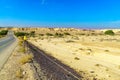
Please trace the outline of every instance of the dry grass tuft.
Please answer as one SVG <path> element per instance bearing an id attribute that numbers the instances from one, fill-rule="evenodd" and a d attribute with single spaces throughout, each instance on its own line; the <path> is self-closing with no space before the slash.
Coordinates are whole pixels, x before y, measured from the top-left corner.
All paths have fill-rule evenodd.
<path id="1" fill-rule="evenodd" d="M 25 53 L 25 49 L 26 48 L 22 47 L 17 51 L 20 52 Z"/>
<path id="2" fill-rule="evenodd" d="M 90 52 L 92 52 L 92 49 L 86 49 Z"/>
<path id="3" fill-rule="evenodd" d="M 77 57 L 73 58 L 76 60 L 81 60 Z"/>
<path id="4" fill-rule="evenodd" d="M 23 76 L 23 71 L 24 70 L 20 69 L 16 71 L 16 77 L 21 78 L 23 78 L 24 74 Z"/>
<path id="5" fill-rule="evenodd" d="M 105 50 L 105 52 L 109 52 L 109 50 Z"/>
<path id="6" fill-rule="evenodd" d="M 68 43 L 75 42 L 73 40 L 67 40 L 66 43 Z"/>
<path id="7" fill-rule="evenodd" d="M 106 67 L 106 71 L 109 71 L 108 67 L 107 69 Z"/>
<path id="8" fill-rule="evenodd" d="M 83 48 L 79 48 L 79 50 L 85 50 Z"/>
<path id="9" fill-rule="evenodd" d="M 21 46 L 23 45 L 23 40 L 19 40 L 18 45 Z"/>
<path id="10" fill-rule="evenodd" d="M 118 69 L 120 69 L 120 65 L 118 65 Z"/>
<path id="11" fill-rule="evenodd" d="M 95 64 L 95 66 L 99 67 L 101 65 L 99 64 Z"/>
<path id="12" fill-rule="evenodd" d="M 20 61 L 20 62 L 22 65 L 28 63 L 32 61 L 33 55 L 31 54 L 27 54 L 21 58 Z"/>

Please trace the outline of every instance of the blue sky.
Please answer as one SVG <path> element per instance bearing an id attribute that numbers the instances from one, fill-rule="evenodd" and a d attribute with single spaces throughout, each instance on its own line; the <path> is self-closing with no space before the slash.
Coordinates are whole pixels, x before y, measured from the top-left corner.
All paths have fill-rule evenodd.
<path id="1" fill-rule="evenodd" d="M 119 28 L 120 22 L 120 0 L 0 0 L 0 26 L 43 26 L 63 27 L 72 27 L 91 28 Z"/>

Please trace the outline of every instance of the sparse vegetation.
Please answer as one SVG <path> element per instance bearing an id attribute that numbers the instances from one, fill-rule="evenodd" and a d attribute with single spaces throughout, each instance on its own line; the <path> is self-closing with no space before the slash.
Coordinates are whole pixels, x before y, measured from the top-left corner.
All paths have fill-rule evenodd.
<path id="1" fill-rule="evenodd" d="M 107 69 L 106 67 L 106 71 L 109 71 L 108 67 Z"/>
<path id="2" fill-rule="evenodd" d="M 44 36 L 44 34 L 39 34 L 39 36 Z"/>
<path id="3" fill-rule="evenodd" d="M 91 33 L 92 36 L 98 35 L 95 33 Z"/>
<path id="4" fill-rule="evenodd" d="M 114 35 L 115 33 L 111 30 L 107 30 L 107 32 L 106 30 L 104 34 L 107 35 Z"/>
<path id="5" fill-rule="evenodd" d="M 73 58 L 76 60 L 81 60 L 77 57 Z"/>
<path id="6" fill-rule="evenodd" d="M 54 35 L 50 33 L 46 33 L 47 36 L 52 36 Z"/>
<path id="7" fill-rule="evenodd" d="M 95 71 L 90 71 L 90 73 L 95 73 Z"/>
<path id="8" fill-rule="evenodd" d="M 21 47 L 18 52 L 25 53 L 25 48 L 23 47 Z"/>
<path id="9" fill-rule="evenodd" d="M 14 34 L 18 37 L 25 36 L 26 35 L 30 35 L 28 33 L 22 32 L 17 32 Z"/>
<path id="10" fill-rule="evenodd" d="M 32 61 L 33 55 L 31 54 L 27 54 L 20 59 L 20 63 L 23 64 L 28 63 Z"/>
<path id="11" fill-rule="evenodd" d="M 119 46 L 120 45 L 116 43 L 118 42 L 115 42 L 115 39 L 120 39 L 118 35 L 112 36 L 106 36 L 104 32 L 100 36 L 99 31 L 92 32 L 90 31 L 82 32 L 84 31 L 79 32 L 81 31 L 75 32 L 76 31 L 71 32 L 66 30 L 64 31 L 56 29 L 53 32 L 48 30 L 45 30 L 36 32 L 38 36 L 34 36 L 36 37 L 34 39 L 33 37 L 29 39 L 31 43 L 32 43 L 44 50 L 48 52 L 48 55 L 50 52 L 50 55 L 54 55 L 55 58 L 57 58 L 61 59 L 59 60 L 64 62 L 67 59 L 69 59 L 69 62 L 67 63 L 69 66 L 74 65 L 76 65 L 72 68 L 78 71 L 82 69 L 82 70 L 86 72 L 85 76 L 86 75 L 88 75 L 87 78 L 89 77 L 89 72 L 91 77 L 91 75 L 98 78 L 99 79 L 101 79 L 101 77 L 99 77 L 99 73 L 101 73 L 100 76 L 106 77 L 106 76 L 109 72 L 114 70 L 115 67 L 116 71 L 117 72 L 118 72 L 119 68 L 120 70 L 119 61 L 116 61 L 116 65 L 115 63 L 110 60 L 109 59 L 114 59 L 118 60 L 118 59 L 114 57 L 113 58 L 111 57 L 119 53 L 114 53 L 117 51 L 115 51 Z M 20 63 L 23 64 L 30 62 L 30 60 L 21 58 L 22 59 Z M 107 69 L 106 65 L 108 64 L 108 65 L 113 63 L 114 65 L 113 67 L 110 65 L 111 66 L 111 70 Z M 112 49 L 112 46 L 114 50 L 110 51 L 109 46 Z M 113 42 L 114 46 L 111 44 L 110 43 L 114 40 Z M 114 75 L 114 73 L 111 73 L 110 72 L 111 76 L 112 74 Z M 81 33 L 81 36 L 77 34 Z M 107 64 L 108 59 L 110 62 L 108 63 Z M 62 55 L 58 54 L 61 53 L 62 53 Z M 110 56 L 106 56 L 109 55 L 110 53 Z M 79 63 L 83 63 L 84 64 L 81 64 Z M 111 77 L 114 78 L 114 76 L 113 76 Z M 93 77 L 91 78 L 92 80 L 93 78 Z M 46 46 L 49 45 L 51 46 Z M 25 50 L 20 50 L 23 51 Z M 27 54 L 22 54 L 25 55 Z M 105 62 L 100 62 L 103 61 Z M 77 65 L 79 64 L 79 66 Z M 26 65 L 22 65 L 24 66 Z M 66 33 L 67 32 L 69 33 Z M 82 36 L 83 35 L 85 36 Z M 100 42 L 101 41 L 103 42 Z M 112 54 L 114 55 L 111 55 Z"/>
<path id="12" fill-rule="evenodd" d="M 83 48 L 79 48 L 79 50 L 85 50 Z"/>
<path id="13" fill-rule="evenodd" d="M 95 64 L 95 66 L 99 67 L 101 65 L 99 64 Z"/>
<path id="14" fill-rule="evenodd" d="M 75 36 L 73 36 L 72 39 L 77 40 L 79 40 L 79 37 Z"/>
<path id="15" fill-rule="evenodd" d="M 19 40 L 18 45 L 21 46 L 23 45 L 23 40 Z"/>
<path id="16" fill-rule="evenodd" d="M 90 52 L 92 52 L 92 49 L 86 49 Z"/>
<path id="17" fill-rule="evenodd" d="M 39 37 L 40 40 L 44 40 L 44 37 Z"/>
<path id="18" fill-rule="evenodd" d="M 66 35 L 70 35 L 71 34 L 67 32 L 63 33 Z"/>
<path id="19" fill-rule="evenodd" d="M 120 65 L 118 65 L 118 69 L 120 69 Z"/>
<path id="20" fill-rule="evenodd" d="M 55 37 L 63 37 L 64 35 L 60 33 L 55 33 Z"/>
<path id="21" fill-rule="evenodd" d="M 85 35 L 85 33 L 79 33 L 79 35 Z"/>
<path id="22" fill-rule="evenodd" d="M 92 53 L 88 52 L 85 54 L 89 55 Z"/>
<path id="23" fill-rule="evenodd" d="M 35 31 L 32 31 L 28 34 L 33 37 L 35 36 Z"/>
<path id="24" fill-rule="evenodd" d="M 109 52 L 109 50 L 105 50 L 105 52 Z"/>
<path id="25" fill-rule="evenodd" d="M 7 35 L 8 31 L 9 30 L 2 30 L 1 32 L 0 30 L 0 35 L 3 36 L 3 35 Z"/>
<path id="26" fill-rule="evenodd" d="M 24 71 L 20 68 L 17 72 L 16 70 L 16 77 L 21 78 L 23 78 L 24 77 L 23 72 Z"/>
<path id="27" fill-rule="evenodd" d="M 67 40 L 66 43 L 75 42 L 72 40 Z"/>

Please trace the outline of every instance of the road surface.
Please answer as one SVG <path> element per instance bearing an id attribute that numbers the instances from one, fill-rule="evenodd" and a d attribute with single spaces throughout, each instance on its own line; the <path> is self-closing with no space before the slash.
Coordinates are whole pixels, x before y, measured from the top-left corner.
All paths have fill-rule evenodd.
<path id="1" fill-rule="evenodd" d="M 14 35 L 12 31 L 9 31 L 7 36 L 3 38 L 0 39 L 0 70 L 1 70 L 5 63 L 8 59 L 12 52 L 16 46 L 17 44 L 17 40 L 14 36 Z"/>

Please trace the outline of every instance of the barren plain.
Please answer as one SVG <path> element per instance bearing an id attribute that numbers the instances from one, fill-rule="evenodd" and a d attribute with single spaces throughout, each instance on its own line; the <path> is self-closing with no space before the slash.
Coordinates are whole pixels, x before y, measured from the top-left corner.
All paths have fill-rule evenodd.
<path id="1" fill-rule="evenodd" d="M 120 30 L 118 29 L 112 29 L 115 33 L 115 35 L 106 35 L 103 33 L 109 29 L 99 30 L 91 30 L 83 29 L 65 28 L 12 28 L 8 30 L 12 30 L 16 32 L 28 32 L 28 33 L 32 32 L 34 34 L 30 36 L 26 36 L 28 37 L 27 40 L 31 43 L 38 47 L 45 52 L 50 55 L 61 61 L 62 63 L 67 65 L 72 68 L 77 72 L 83 77 L 82 80 L 120 80 L 120 35 Z"/>
<path id="2" fill-rule="evenodd" d="M 43 50 L 48 54 L 51 55 L 62 62 L 63 63 L 69 66 L 75 70 L 81 75 L 85 78 L 82 79 L 87 80 L 85 79 L 92 80 L 96 79 L 99 80 L 120 80 L 120 48 L 119 50 L 120 44 L 120 36 L 118 35 L 110 36 L 112 35 L 95 35 L 98 31 L 96 31 L 95 30 L 94 35 L 87 35 L 91 32 L 90 31 L 85 33 L 85 34 L 80 35 L 76 35 L 81 32 L 78 31 L 72 35 L 72 31 L 69 31 L 70 35 L 66 35 L 63 37 L 46 36 L 41 36 L 31 37 L 28 41 L 32 43 L 38 47 Z"/>

